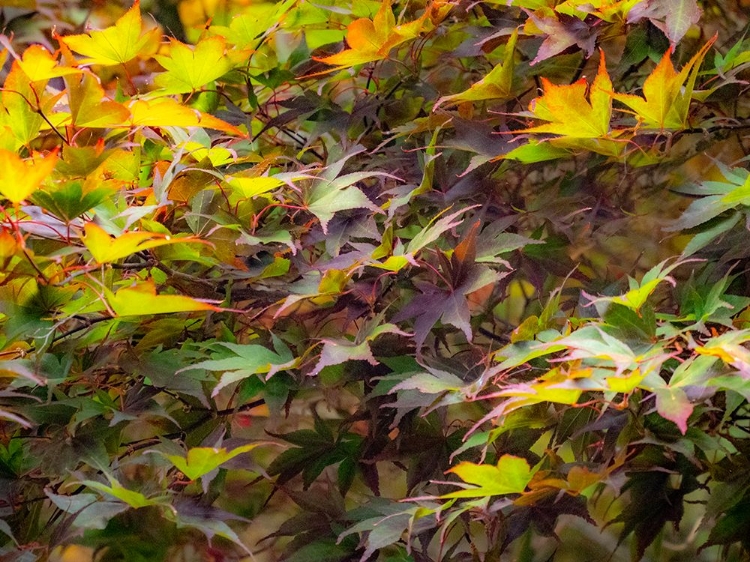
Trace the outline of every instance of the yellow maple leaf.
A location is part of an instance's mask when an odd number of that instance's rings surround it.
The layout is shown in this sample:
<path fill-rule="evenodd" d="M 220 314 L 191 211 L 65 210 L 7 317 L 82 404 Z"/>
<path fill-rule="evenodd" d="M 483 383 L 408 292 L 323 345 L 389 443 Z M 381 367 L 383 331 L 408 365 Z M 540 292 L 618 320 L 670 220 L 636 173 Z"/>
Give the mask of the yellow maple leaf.
<path fill-rule="evenodd" d="M 640 126 L 649 129 L 663 130 L 668 129 L 681 129 L 686 127 L 689 108 L 701 63 L 708 50 L 718 37 L 714 36 L 692 58 L 678 74 L 671 60 L 671 49 L 665 53 L 658 65 L 645 81 L 643 85 L 643 97 L 630 94 L 614 94 L 614 98 L 628 106 L 635 114 Z"/>
<path fill-rule="evenodd" d="M 4 111 L 0 111 L 0 128 L 7 127 L 13 135 L 4 135 L 2 146 L 14 150 L 22 146 L 27 146 L 36 139 L 44 122 L 42 115 L 51 115 L 55 104 L 59 99 L 61 94 L 51 94 L 46 88 L 46 80 L 32 81 L 22 69 L 19 60 L 14 60 L 11 69 L 6 78 L 0 96 Z M 15 143 L 11 138 L 15 136 Z"/>
<path fill-rule="evenodd" d="M 44 158 L 37 154 L 32 159 L 24 160 L 14 152 L 0 149 L 0 194 L 13 203 L 18 204 L 25 200 L 39 188 L 43 181 L 47 178 L 54 168 L 58 158 L 55 151 Z"/>
<path fill-rule="evenodd" d="M 543 96 L 531 101 L 529 109 L 534 118 L 548 122 L 519 132 L 522 133 L 546 133 L 580 139 L 610 138 L 610 121 L 612 109 L 612 82 L 607 72 L 604 53 L 602 52 L 597 76 L 589 89 L 585 77 L 569 85 L 555 85 L 542 76 Z M 587 89 L 589 94 L 587 99 Z"/>
<path fill-rule="evenodd" d="M 140 11 L 139 0 L 136 0 L 132 7 L 113 25 L 103 30 L 94 30 L 89 33 L 59 37 L 72 51 L 88 57 L 79 61 L 79 64 L 95 64 L 107 66 L 122 64 L 148 51 L 151 46 L 156 44 L 160 33 L 158 27 L 142 33 L 142 21 Z"/>
<path fill-rule="evenodd" d="M 31 82 L 35 82 L 72 74 L 80 73 L 82 71 L 74 67 L 59 66 L 56 57 L 52 54 L 44 47 L 40 45 L 30 45 L 24 52 L 21 59 L 17 61 L 22 71 L 24 72 Z"/>
<path fill-rule="evenodd" d="M 105 128 L 126 122 L 130 117 L 130 112 L 120 103 L 106 99 L 104 91 L 95 75 L 87 71 L 78 76 L 74 76 L 67 79 L 69 105 L 73 124 L 78 127 L 97 128 Z"/>
<path fill-rule="evenodd" d="M 201 127 L 214 129 L 237 135 L 244 135 L 241 130 L 213 116 L 186 106 L 171 98 L 160 98 L 149 100 L 140 99 L 132 102 L 127 106 L 131 113 L 130 125 L 137 126 L 162 127 Z"/>
<path fill-rule="evenodd" d="M 225 39 L 219 36 L 206 38 L 200 41 L 193 48 L 176 40 L 171 40 L 169 50 L 169 56 L 159 55 L 154 56 L 157 60 L 167 71 L 155 77 L 155 84 L 169 93 L 187 93 L 192 92 L 226 74 L 234 65 L 233 57 L 226 51 Z"/>

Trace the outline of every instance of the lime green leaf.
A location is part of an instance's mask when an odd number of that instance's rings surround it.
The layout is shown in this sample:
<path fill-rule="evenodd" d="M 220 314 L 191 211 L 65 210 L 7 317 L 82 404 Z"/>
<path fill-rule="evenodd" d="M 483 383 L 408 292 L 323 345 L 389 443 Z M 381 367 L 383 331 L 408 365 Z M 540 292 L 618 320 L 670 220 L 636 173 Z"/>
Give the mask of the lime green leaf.
<path fill-rule="evenodd" d="M 526 164 L 528 164 L 563 158 L 571 155 L 571 151 L 564 148 L 557 147 L 547 142 L 542 142 L 532 139 L 526 144 L 519 146 L 507 153 L 496 157 L 500 159 L 516 160 Z"/>
<path fill-rule="evenodd" d="M 285 13 L 296 4 L 296 0 L 287 0 L 277 3 L 268 3 L 254 2 L 243 7 L 242 13 L 234 17 L 228 27 L 224 26 L 213 25 L 208 29 L 212 34 L 221 35 L 230 43 L 236 45 L 239 49 L 257 48 L 259 38 L 269 33 L 282 21 Z"/>
<path fill-rule="evenodd" d="M 145 250 L 169 244 L 184 243 L 207 243 L 197 238 L 180 238 L 149 232 L 138 231 L 124 233 L 117 237 L 112 237 L 103 229 L 94 223 L 87 223 L 84 228 L 83 242 L 98 264 L 110 263 L 126 257 L 134 253 Z"/>
<path fill-rule="evenodd" d="M 164 502 L 162 498 L 157 498 L 149 499 L 142 493 L 125 488 L 118 482 L 110 477 L 110 487 L 104 484 L 99 482 L 88 480 L 81 481 L 80 484 L 106 495 L 111 496 L 125 503 L 133 508 L 139 508 L 157 505 Z"/>
<path fill-rule="evenodd" d="M 612 297 L 601 297 L 592 299 L 591 304 L 612 302 L 625 306 L 636 311 L 640 309 L 646 302 L 649 297 L 655 290 L 658 285 L 663 282 L 675 283 L 673 279 L 669 277 L 669 273 L 679 266 L 691 260 L 677 261 L 670 265 L 667 265 L 667 259 L 654 267 L 645 274 L 639 283 L 630 277 L 629 281 L 630 285 L 630 290 L 623 295 Z"/>
<path fill-rule="evenodd" d="M 119 289 L 116 293 L 107 292 L 107 300 L 113 312 L 118 316 L 141 316 L 153 314 L 161 314 L 198 311 L 221 310 L 216 305 L 181 295 L 157 295 L 154 283 L 149 281 L 131 287 Z"/>
<path fill-rule="evenodd" d="M 254 443 L 235 448 L 228 452 L 225 448 L 196 447 L 190 449 L 185 457 L 174 455 L 165 455 L 175 467 L 191 480 L 196 480 L 207 474 L 235 457 L 239 455 L 250 451 L 260 445 L 260 443 Z"/>
<path fill-rule="evenodd" d="M 193 48 L 172 38 L 169 49 L 169 56 L 159 55 L 154 56 L 167 71 L 156 76 L 154 83 L 168 93 L 187 93 L 192 92 L 213 81 L 225 74 L 233 68 L 233 60 L 225 53 L 225 38 L 217 36 L 203 39 Z"/>
<path fill-rule="evenodd" d="M 27 146 L 36 139 L 44 120 L 37 110 L 42 108 L 37 107 L 30 101 L 38 99 L 43 107 L 46 103 L 45 97 L 36 91 L 43 89 L 44 83 L 32 83 L 27 75 L 22 71 L 18 61 L 14 61 L 3 85 L 1 97 L 4 111 L 0 111 L 0 122 L 6 129 L 3 135 L 3 147 L 10 150 L 15 150 L 22 145 Z M 7 133 L 9 129 L 17 142 L 12 143 Z"/>
<path fill-rule="evenodd" d="M 503 455 L 495 466 L 463 462 L 448 471 L 455 474 L 466 483 L 475 486 L 440 496 L 445 499 L 454 498 L 478 498 L 491 496 L 522 493 L 526 488 L 536 470 L 531 468 L 525 459 L 510 455 Z"/>

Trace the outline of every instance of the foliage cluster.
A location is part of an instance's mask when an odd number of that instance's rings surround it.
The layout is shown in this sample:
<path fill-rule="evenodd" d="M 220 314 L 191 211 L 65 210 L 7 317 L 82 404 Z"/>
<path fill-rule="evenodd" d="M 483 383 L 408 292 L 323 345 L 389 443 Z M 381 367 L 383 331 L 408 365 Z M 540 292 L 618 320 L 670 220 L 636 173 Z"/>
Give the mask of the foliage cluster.
<path fill-rule="evenodd" d="M 750 43 L 743 35 L 748 3 L 725 0 L 334 0 L 142 0 L 142 4 L 2 0 L 0 63 L 0 525 L 2 561 L 69 560 L 88 552 L 97 561 L 234 560 L 439 562 L 450 561 L 629 559 L 746 560 L 750 550 L 750 170 L 748 166 Z"/>

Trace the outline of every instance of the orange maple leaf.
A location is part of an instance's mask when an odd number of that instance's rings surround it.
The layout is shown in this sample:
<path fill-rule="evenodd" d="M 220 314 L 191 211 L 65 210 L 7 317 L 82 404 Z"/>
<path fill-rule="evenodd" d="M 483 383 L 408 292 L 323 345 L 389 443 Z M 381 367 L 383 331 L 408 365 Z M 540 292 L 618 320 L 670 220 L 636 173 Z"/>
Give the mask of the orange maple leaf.
<path fill-rule="evenodd" d="M 350 48 L 331 56 L 315 59 L 316 61 L 337 67 L 324 72 L 342 69 L 356 65 L 385 59 L 393 48 L 418 36 L 426 25 L 430 25 L 431 20 L 434 10 L 428 9 L 419 19 L 400 25 L 395 25 L 395 18 L 391 8 L 391 0 L 384 0 L 380 8 L 372 20 L 368 18 L 360 18 L 350 23 L 347 29 L 346 41 Z"/>

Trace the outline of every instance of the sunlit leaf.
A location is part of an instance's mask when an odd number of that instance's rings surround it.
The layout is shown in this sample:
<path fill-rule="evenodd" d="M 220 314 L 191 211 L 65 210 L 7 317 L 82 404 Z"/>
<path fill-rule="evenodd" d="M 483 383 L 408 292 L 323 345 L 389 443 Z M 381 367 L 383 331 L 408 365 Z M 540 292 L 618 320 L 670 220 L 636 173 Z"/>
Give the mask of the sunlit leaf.
<path fill-rule="evenodd" d="M 78 127 L 100 128 L 114 126 L 126 122 L 130 119 L 130 112 L 121 104 L 106 98 L 104 92 L 95 75 L 84 71 L 81 76 L 74 76 L 67 79 L 70 110 L 73 124 Z"/>
<path fill-rule="evenodd" d="M 496 465 L 488 465 L 463 462 L 448 471 L 456 475 L 464 482 L 471 485 L 462 490 L 446 494 L 440 497 L 447 499 L 454 498 L 474 498 L 521 493 L 525 490 L 535 472 L 525 459 L 510 455 L 503 455 Z"/>
<path fill-rule="evenodd" d="M 569 85 L 555 85 L 545 78 L 541 78 L 544 94 L 531 102 L 529 109 L 534 118 L 549 122 L 526 129 L 521 133 L 549 133 L 566 137 L 586 139 L 605 138 L 610 137 L 610 123 L 612 108 L 612 83 L 606 69 L 605 57 L 602 51 L 598 72 L 590 89 L 584 77 Z"/>
<path fill-rule="evenodd" d="M 137 252 L 169 244 L 186 243 L 205 243 L 201 240 L 196 238 L 173 237 L 165 235 L 142 231 L 126 232 L 116 237 L 111 236 L 103 229 L 94 223 L 87 223 L 84 230 L 83 242 L 94 258 L 100 264 L 114 262 Z"/>
<path fill-rule="evenodd" d="M 186 93 L 195 91 L 225 74 L 233 67 L 233 60 L 226 52 L 225 40 L 221 37 L 209 37 L 198 42 L 193 48 L 176 40 L 171 40 L 169 48 L 169 55 L 156 55 L 155 57 L 166 70 L 155 77 L 155 84 L 168 93 Z"/>
<path fill-rule="evenodd" d="M 32 82 L 51 79 L 57 77 L 80 73 L 79 69 L 60 65 L 53 54 L 41 45 L 32 45 L 24 51 L 22 59 L 18 63 L 20 67 Z"/>
<path fill-rule="evenodd" d="M 5 111 L 0 111 L 0 123 L 10 130 L 16 141 L 9 150 L 14 150 L 22 146 L 29 146 L 39 133 L 44 121 L 39 111 L 49 112 L 54 101 L 45 89 L 46 84 L 44 80 L 34 83 L 29 78 L 22 70 L 18 60 L 15 60 L 5 80 L 1 95 L 2 105 Z M 7 143 L 12 140 L 9 136 L 4 139 Z"/>
<path fill-rule="evenodd" d="M 150 100 L 140 99 L 130 103 L 126 106 L 131 113 L 130 125 L 137 126 L 162 127 L 201 127 L 219 130 L 236 135 L 243 135 L 242 130 L 213 116 L 188 107 L 170 98 L 159 98 Z M 119 126 L 127 126 L 129 123 L 123 123 Z"/>
<path fill-rule="evenodd" d="M 36 154 L 30 159 L 23 159 L 13 152 L 0 149 L 0 194 L 14 204 L 19 204 L 34 193 L 51 173 L 58 160 L 56 152 L 43 156 Z"/>
<path fill-rule="evenodd" d="M 153 282 L 144 282 L 131 287 L 121 288 L 114 293 L 108 292 L 107 301 L 116 316 L 123 317 L 201 311 L 215 311 L 222 310 L 214 304 L 197 300 L 183 295 L 167 295 L 157 294 Z"/>
<path fill-rule="evenodd" d="M 60 38 L 70 49 L 86 57 L 79 64 L 113 65 L 125 63 L 139 55 L 144 54 L 158 38 L 159 30 L 153 29 L 144 33 L 142 29 L 142 23 L 140 9 L 140 1 L 136 0 L 131 8 L 111 27 L 101 31 L 94 30 L 85 34 L 64 36 Z"/>
<path fill-rule="evenodd" d="M 317 61 L 334 66 L 338 69 L 380 60 L 386 58 L 392 49 L 405 42 L 416 38 L 429 20 L 427 11 L 418 19 L 408 23 L 396 25 L 391 6 L 391 0 L 383 0 L 380 8 L 372 20 L 368 18 L 359 18 L 348 25 L 346 39 L 350 48 L 331 56 L 317 59 Z"/>
<path fill-rule="evenodd" d="M 671 50 L 665 53 L 660 62 L 643 84 L 643 97 L 630 94 L 613 94 L 613 98 L 628 106 L 635 114 L 640 126 L 650 129 L 681 129 L 686 127 L 689 109 L 701 63 L 707 52 L 716 39 L 715 35 L 690 60 L 678 74 L 671 61 Z"/>
<path fill-rule="evenodd" d="M 251 198 L 272 191 L 285 184 L 285 182 L 277 178 L 264 176 L 252 177 L 232 176 L 225 179 L 228 185 L 244 197 Z"/>

